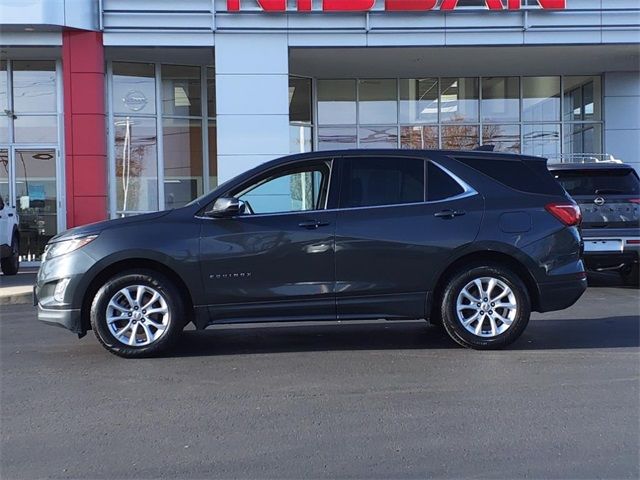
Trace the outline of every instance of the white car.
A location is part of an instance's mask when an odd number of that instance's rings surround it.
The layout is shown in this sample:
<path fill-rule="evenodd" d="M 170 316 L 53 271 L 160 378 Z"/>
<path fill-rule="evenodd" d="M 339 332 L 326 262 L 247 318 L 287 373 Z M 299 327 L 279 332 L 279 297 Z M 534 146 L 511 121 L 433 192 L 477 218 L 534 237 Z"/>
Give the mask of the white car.
<path fill-rule="evenodd" d="M 19 268 L 19 246 L 20 238 L 18 226 L 19 224 L 19 218 L 15 208 L 5 204 L 3 199 L 0 196 L 0 266 L 4 275 L 17 275 Z"/>

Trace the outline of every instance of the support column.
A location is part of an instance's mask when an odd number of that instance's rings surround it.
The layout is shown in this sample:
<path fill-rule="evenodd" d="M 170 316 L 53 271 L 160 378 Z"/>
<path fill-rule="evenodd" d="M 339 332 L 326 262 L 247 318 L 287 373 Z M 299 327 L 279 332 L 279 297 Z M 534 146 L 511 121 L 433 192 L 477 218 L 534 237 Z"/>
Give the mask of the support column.
<path fill-rule="evenodd" d="M 628 72 L 606 72 L 604 78 L 604 113 L 605 143 L 604 152 L 613 155 L 627 163 L 632 164 L 640 173 L 640 112 L 640 79 L 638 71 Z"/>
<path fill-rule="evenodd" d="M 71 227 L 107 219 L 107 172 L 105 90 L 105 72 L 104 51 L 101 32 L 69 30 L 63 33 L 63 51 L 62 55 L 64 94 L 65 166 L 67 217 L 67 226 Z"/>
<path fill-rule="evenodd" d="M 285 155 L 289 153 L 288 45 L 286 34 L 227 34 L 221 33 L 216 35 L 215 57 L 216 71 L 216 88 L 218 167 L 219 182 L 223 182 L 266 161 Z"/>

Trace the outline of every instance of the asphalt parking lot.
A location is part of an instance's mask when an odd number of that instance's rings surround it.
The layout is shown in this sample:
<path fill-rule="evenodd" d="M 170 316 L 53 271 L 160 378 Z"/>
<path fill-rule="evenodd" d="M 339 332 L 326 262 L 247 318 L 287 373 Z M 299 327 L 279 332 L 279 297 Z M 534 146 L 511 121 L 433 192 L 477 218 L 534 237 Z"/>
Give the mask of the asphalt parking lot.
<path fill-rule="evenodd" d="M 172 357 L 132 361 L 114 357 L 101 348 L 91 333 L 81 341 L 69 332 L 36 323 L 32 306 L 1 306 L 1 478 L 65 478 L 559 478 L 639 478 L 640 420 L 640 299 L 638 290 L 618 287 L 601 277 L 576 306 L 564 312 L 536 316 L 522 338 L 509 350 L 497 352 L 471 352 L 457 347 L 436 328 L 420 323 L 388 323 L 219 327 L 199 333 L 186 332 Z"/>

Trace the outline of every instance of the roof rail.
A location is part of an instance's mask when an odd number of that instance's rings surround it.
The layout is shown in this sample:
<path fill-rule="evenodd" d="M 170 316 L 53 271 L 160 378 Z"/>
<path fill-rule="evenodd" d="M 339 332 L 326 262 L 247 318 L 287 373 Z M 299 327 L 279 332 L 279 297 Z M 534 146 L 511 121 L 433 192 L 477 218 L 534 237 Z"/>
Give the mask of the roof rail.
<path fill-rule="evenodd" d="M 624 162 L 611 154 L 591 153 L 572 153 L 568 154 L 563 154 L 553 157 L 549 157 L 549 160 L 554 163 L 580 163 L 584 164 L 591 163 L 608 163 L 623 164 Z"/>

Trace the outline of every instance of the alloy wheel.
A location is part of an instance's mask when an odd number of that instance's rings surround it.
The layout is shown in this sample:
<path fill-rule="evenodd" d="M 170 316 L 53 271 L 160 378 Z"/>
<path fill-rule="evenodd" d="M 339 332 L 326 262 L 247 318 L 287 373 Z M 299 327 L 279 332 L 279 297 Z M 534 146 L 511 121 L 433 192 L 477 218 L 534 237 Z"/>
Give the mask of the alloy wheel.
<path fill-rule="evenodd" d="M 132 285 L 119 290 L 110 300 L 107 307 L 106 316 L 107 323 L 110 333 L 121 343 L 128 346 L 140 347 L 149 345 L 160 339 L 167 331 L 170 321 L 170 314 L 166 299 L 155 289 L 146 285 Z"/>
<path fill-rule="evenodd" d="M 492 277 L 481 277 L 471 281 L 462 289 L 457 298 L 456 307 L 457 318 L 465 329 L 474 335 L 485 338 L 493 338 L 505 333 L 511 326 L 515 320 L 518 313 L 518 306 L 516 297 L 512 289 L 502 280 Z"/>

